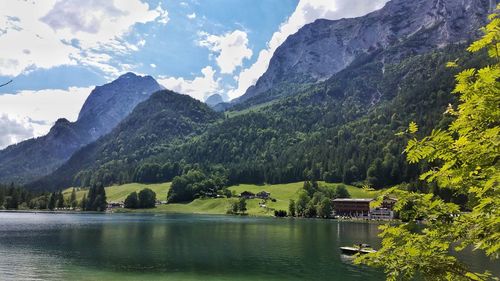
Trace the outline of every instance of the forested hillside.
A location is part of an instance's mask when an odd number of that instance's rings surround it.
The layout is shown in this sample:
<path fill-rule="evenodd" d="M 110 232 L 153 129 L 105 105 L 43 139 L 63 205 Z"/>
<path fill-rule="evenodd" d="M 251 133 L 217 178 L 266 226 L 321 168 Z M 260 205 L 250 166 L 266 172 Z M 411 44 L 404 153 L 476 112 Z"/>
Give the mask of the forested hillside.
<path fill-rule="evenodd" d="M 163 88 L 150 76 L 139 76 L 132 73 L 127 73 L 110 83 L 97 87 L 91 92 L 81 110 L 77 121 L 71 122 L 63 118 L 56 121 L 54 125 L 46 135 L 40 137 L 27 140 L 0 150 L 0 182 L 8 183 L 12 182 L 19 183 L 27 183 L 52 172 L 64 163 L 76 151 L 83 146 L 92 142 L 109 132 L 132 111 L 137 104 L 149 98 L 152 93 Z"/>
<path fill-rule="evenodd" d="M 166 149 L 180 145 L 186 136 L 200 134 L 210 124 L 221 118 L 221 114 L 215 112 L 206 105 L 185 95 L 181 95 L 170 91 L 164 90 L 155 93 L 146 101 L 138 105 L 128 117 L 115 128 L 112 132 L 78 151 L 60 168 L 50 175 L 28 185 L 34 189 L 57 189 L 74 184 L 84 186 L 92 184 L 106 184 L 121 182 L 129 182 L 134 180 L 137 163 L 142 162 L 148 157 Z M 165 166 L 168 170 L 161 174 L 156 172 L 152 175 L 155 181 L 163 181 L 171 178 L 179 173 L 178 165 L 169 167 Z M 147 175 L 139 176 L 144 172 L 138 171 L 138 181 L 146 181 Z"/>
<path fill-rule="evenodd" d="M 449 123 L 442 113 L 453 99 L 451 92 L 456 71 L 445 67 L 446 63 L 460 57 L 468 58 L 460 44 L 423 55 L 411 56 L 398 62 L 385 64 L 369 61 L 355 64 L 322 83 L 307 87 L 296 95 L 262 106 L 238 112 L 227 112 L 225 118 L 204 105 L 188 97 L 167 92 L 158 93 L 135 109 L 133 113 L 109 135 L 77 152 L 69 161 L 52 175 L 30 186 L 40 188 L 60 188 L 76 185 L 86 186 L 95 183 L 111 184 L 135 181 L 144 182 L 161 182 L 188 171 L 194 167 L 207 171 L 216 166 L 224 168 L 230 183 L 278 183 L 298 181 L 310 178 L 335 182 L 356 183 L 365 182 L 377 188 L 414 180 L 419 171 L 416 167 L 409 167 L 402 154 L 406 141 L 395 134 L 405 129 L 410 121 L 417 121 L 421 126 L 421 133 L 428 133 L 431 129 Z M 481 60 L 463 59 L 464 67 L 481 64 Z"/>
<path fill-rule="evenodd" d="M 75 185 L 82 186 L 132 182 L 162 182 L 195 170 L 208 179 L 215 175 L 217 182 L 238 183 L 284 183 L 311 179 L 362 185 L 366 184 L 379 188 L 405 182 L 414 182 L 422 167 L 409 166 L 402 153 L 407 140 L 395 134 L 406 129 L 410 121 L 416 121 L 421 127 L 420 133 L 425 134 L 450 122 L 443 114 L 449 103 L 456 102 L 451 94 L 454 83 L 454 75 L 460 70 L 446 68 L 446 63 L 461 57 L 460 65 L 464 68 L 479 67 L 484 63 L 484 55 L 471 58 L 464 50 L 466 45 L 477 36 L 478 29 L 485 21 L 491 2 L 484 0 L 477 1 L 465 0 L 462 4 L 450 0 L 440 1 L 420 0 L 413 2 L 393 0 L 380 10 L 359 18 L 335 21 L 320 20 L 306 26 L 287 39 L 273 57 L 268 70 L 257 83 L 261 89 L 229 105 L 214 107 L 219 109 L 230 105 L 230 110 L 220 114 L 189 97 L 172 94 L 164 95 L 156 94 L 139 106 L 110 134 L 82 149 L 57 171 L 41 180 L 30 184 L 32 188 L 57 189 Z M 344 59 L 345 63 L 328 72 L 331 62 Z M 306 77 L 311 68 L 318 79 L 300 79 L 300 73 Z M 289 60 L 297 62 L 298 68 L 291 65 Z M 352 37 L 351 31 L 363 37 Z M 365 31 L 374 25 L 372 32 Z"/>

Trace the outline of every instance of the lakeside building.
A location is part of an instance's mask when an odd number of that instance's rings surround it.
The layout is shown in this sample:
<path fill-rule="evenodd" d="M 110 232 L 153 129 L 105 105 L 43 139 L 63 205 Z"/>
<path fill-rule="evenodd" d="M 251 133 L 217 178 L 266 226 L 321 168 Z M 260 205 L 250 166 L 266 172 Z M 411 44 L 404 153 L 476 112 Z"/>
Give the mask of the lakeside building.
<path fill-rule="evenodd" d="M 124 208 L 124 202 L 108 202 L 107 205 L 107 209 L 122 208 Z"/>
<path fill-rule="evenodd" d="M 369 214 L 370 219 L 379 220 L 389 220 L 394 219 L 394 213 L 391 209 L 385 208 L 381 207 L 383 208 L 375 208 L 370 210 L 370 216 Z"/>
<path fill-rule="evenodd" d="M 394 204 L 398 201 L 395 198 L 385 197 L 380 207 L 372 208 L 370 207 L 370 203 L 375 199 L 357 198 L 340 198 L 332 200 L 334 214 L 338 216 L 342 216 L 356 218 L 364 218 L 378 220 L 389 220 L 394 219 L 395 215 L 393 210 Z"/>
<path fill-rule="evenodd" d="M 368 218 L 370 213 L 370 203 L 374 199 L 356 198 L 340 198 L 332 200 L 335 215 L 339 216 L 358 217 L 364 217 Z"/>

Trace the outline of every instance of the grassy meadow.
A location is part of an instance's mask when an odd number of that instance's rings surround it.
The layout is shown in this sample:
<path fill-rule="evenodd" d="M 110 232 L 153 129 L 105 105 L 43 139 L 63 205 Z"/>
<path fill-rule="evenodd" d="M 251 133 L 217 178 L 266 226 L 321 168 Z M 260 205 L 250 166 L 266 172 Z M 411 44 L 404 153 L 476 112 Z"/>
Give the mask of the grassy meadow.
<path fill-rule="evenodd" d="M 270 216 L 274 215 L 274 210 L 288 210 L 289 199 L 297 200 L 299 192 L 303 185 L 303 182 L 294 182 L 296 183 L 265 185 L 243 184 L 228 187 L 235 194 L 239 194 L 244 191 L 249 191 L 255 193 L 262 191 L 270 192 L 272 198 L 276 199 L 276 203 L 269 200 L 265 203 L 266 207 L 260 207 L 259 204 L 263 200 L 259 199 L 253 199 L 247 200 L 247 214 L 255 216 Z M 238 198 L 217 198 L 197 199 L 188 203 L 178 203 L 161 205 L 154 209 L 134 210 L 123 209 L 119 212 L 149 212 L 172 213 L 222 214 L 225 214 L 232 202 L 239 199 Z M 151 184 L 129 183 L 131 184 L 116 185 L 105 188 L 108 202 L 115 202 L 122 201 L 133 191 L 137 192 L 145 188 L 150 188 L 157 194 L 157 198 L 162 201 L 166 200 L 167 194 L 170 187 L 170 183 Z M 376 198 L 378 191 L 370 191 L 352 186 L 345 185 L 352 198 Z M 77 189 L 77 200 L 81 200 L 87 189 Z M 63 191 L 65 198 L 69 198 L 73 188 L 69 188 Z M 339 184 L 320 182 L 319 184 L 334 187 Z"/>

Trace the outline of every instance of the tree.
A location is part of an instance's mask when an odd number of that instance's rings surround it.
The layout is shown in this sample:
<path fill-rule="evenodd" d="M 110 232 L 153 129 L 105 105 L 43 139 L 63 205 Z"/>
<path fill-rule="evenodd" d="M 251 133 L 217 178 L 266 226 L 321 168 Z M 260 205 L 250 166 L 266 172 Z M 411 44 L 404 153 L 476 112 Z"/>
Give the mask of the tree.
<path fill-rule="evenodd" d="M 73 209 L 75 209 L 76 208 L 78 204 L 76 194 L 76 189 L 74 188 L 73 187 L 70 199 L 70 204 Z"/>
<path fill-rule="evenodd" d="M 321 202 L 318 204 L 317 211 L 318 216 L 322 218 L 327 218 L 331 216 L 332 210 L 333 210 L 331 201 L 327 198 L 323 198 Z"/>
<path fill-rule="evenodd" d="M 335 197 L 338 198 L 350 198 L 350 195 L 345 185 L 341 184 L 337 186 L 335 190 Z"/>
<path fill-rule="evenodd" d="M 292 199 L 290 199 L 289 204 L 289 214 L 291 217 L 295 217 L 296 213 L 295 212 L 295 201 Z"/>
<path fill-rule="evenodd" d="M 95 184 L 90 187 L 87 198 L 86 199 L 85 206 L 85 210 L 88 211 L 105 211 L 107 206 L 105 190 L 104 185 L 100 183 L 96 185 Z"/>
<path fill-rule="evenodd" d="M 137 192 L 134 191 L 127 196 L 124 202 L 124 207 L 134 209 L 139 208 L 139 201 L 138 197 Z"/>
<path fill-rule="evenodd" d="M 150 189 L 148 188 L 144 188 L 146 189 L 141 190 L 138 195 L 139 203 L 139 208 L 154 208 L 156 203 L 156 193 Z"/>
<path fill-rule="evenodd" d="M 316 206 L 313 201 L 314 200 L 310 200 L 306 205 L 306 207 L 305 211 L 304 216 L 311 218 L 313 218 L 317 216 L 317 210 Z"/>
<path fill-rule="evenodd" d="M 88 195 L 84 194 L 80 203 L 80 208 L 84 211 L 86 210 L 87 204 L 87 196 Z"/>
<path fill-rule="evenodd" d="M 50 196 L 49 202 L 47 208 L 52 211 L 53 210 L 55 209 L 57 201 L 56 196 L 57 198 L 57 194 L 56 193 L 52 193 Z"/>
<path fill-rule="evenodd" d="M 233 214 L 237 214 L 239 209 L 239 202 L 237 201 L 233 201 L 230 206 L 230 209 L 229 207 L 228 213 Z"/>
<path fill-rule="evenodd" d="M 57 208 L 64 208 L 64 197 L 61 190 L 57 194 Z"/>
<path fill-rule="evenodd" d="M 5 196 L 5 192 L 3 188 L 0 188 L 0 208 L 1 210 L 4 206 Z"/>
<path fill-rule="evenodd" d="M 97 195 L 93 204 L 93 210 L 98 211 L 105 211 L 107 206 L 105 190 L 104 186 L 101 184 L 97 186 L 96 192 Z"/>
<path fill-rule="evenodd" d="M 485 35 L 469 47 L 468 51 L 475 53 L 485 49 L 490 59 L 489 65 L 479 69 L 465 69 L 456 76 L 456 86 L 453 92 L 459 96 L 460 103 L 457 109 L 449 106 L 446 112 L 455 118 L 446 130 L 434 129 L 430 135 L 418 140 L 415 136 L 410 140 L 405 150 L 409 163 L 427 162 L 431 168 L 420 176 L 420 179 L 436 185 L 440 188 L 448 188 L 459 194 L 469 194 L 471 201 L 471 212 L 460 213 L 460 207 L 454 203 L 447 203 L 433 194 L 423 194 L 394 188 L 389 191 L 399 196 L 395 208 L 399 212 L 411 204 L 411 212 L 406 212 L 408 221 L 397 226 L 381 226 L 382 247 L 377 253 L 359 257 L 356 261 L 383 268 L 389 280 L 409 280 L 414 278 L 417 274 L 426 280 L 487 280 L 493 277 L 488 273 L 473 272 L 455 256 L 449 254 L 452 250 L 459 252 L 468 247 L 481 251 L 494 260 L 500 256 L 500 177 L 499 169 L 500 133 L 500 18 L 497 13 L 489 16 L 490 22 L 483 30 Z M 414 219 L 426 219 L 425 229 L 415 232 Z M 419 131 L 416 123 L 410 123 L 407 133 L 413 136 Z M 449 67 L 456 67 L 458 63 L 450 63 Z"/>
<path fill-rule="evenodd" d="M 307 193 L 308 192 L 302 191 L 301 191 L 299 195 L 299 197 L 296 204 L 296 211 L 298 216 L 305 216 L 307 205 L 310 200 L 310 198 Z"/>
<path fill-rule="evenodd" d="M 244 214 L 247 210 L 247 206 L 246 199 L 244 198 L 240 198 L 238 202 L 238 208 L 240 212 Z"/>

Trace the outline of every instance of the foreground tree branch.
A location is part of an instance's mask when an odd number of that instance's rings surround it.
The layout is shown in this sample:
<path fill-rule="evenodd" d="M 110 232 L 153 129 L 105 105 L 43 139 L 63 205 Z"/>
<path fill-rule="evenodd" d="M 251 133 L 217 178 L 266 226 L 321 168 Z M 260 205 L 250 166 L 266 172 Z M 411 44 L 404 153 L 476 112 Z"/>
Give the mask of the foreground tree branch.
<path fill-rule="evenodd" d="M 480 251 L 492 259 L 498 259 L 500 254 L 500 175 L 499 171 L 500 147 L 500 58 L 498 50 L 500 43 L 500 18 L 498 14 L 499 5 L 495 14 L 489 16 L 490 23 L 483 28 L 484 36 L 470 46 L 467 50 L 472 53 L 486 52 L 489 58 L 487 66 L 479 69 L 465 69 L 456 75 L 456 86 L 453 92 L 458 95 L 460 102 L 456 110 L 450 105 L 446 112 L 456 118 L 446 130 L 434 129 L 430 135 L 420 140 L 414 136 L 419 127 L 413 122 L 405 134 L 412 136 L 405 150 L 409 163 L 426 162 L 431 168 L 420 176 L 420 179 L 441 188 L 449 189 L 459 194 L 467 194 L 469 198 L 468 212 L 461 212 L 458 205 L 445 202 L 433 194 L 425 194 L 412 192 L 396 187 L 387 192 L 398 195 L 398 201 L 394 209 L 405 215 L 406 221 L 396 226 L 386 225 L 381 227 L 382 248 L 377 252 L 356 258 L 356 262 L 383 268 L 387 275 L 387 280 L 410 280 L 417 277 L 427 280 L 499 280 L 489 272 L 479 273 L 473 271 L 450 252 L 459 252 L 467 248 Z M 457 62 L 447 64 L 451 67 L 457 67 Z M 416 221 L 423 221 L 424 225 L 417 225 Z"/>

